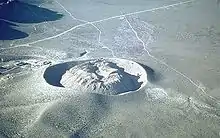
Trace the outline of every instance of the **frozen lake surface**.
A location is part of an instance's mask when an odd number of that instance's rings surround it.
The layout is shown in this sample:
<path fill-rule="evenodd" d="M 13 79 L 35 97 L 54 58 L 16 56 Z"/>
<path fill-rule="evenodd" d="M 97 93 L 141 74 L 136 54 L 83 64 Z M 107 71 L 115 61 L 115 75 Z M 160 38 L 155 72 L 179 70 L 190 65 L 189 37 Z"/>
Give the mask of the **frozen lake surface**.
<path fill-rule="evenodd" d="M 73 138 L 100 137 L 115 138 L 128 137 L 168 137 L 199 137 L 220 137 L 220 15 L 220 6 L 218 0 L 192 0 L 188 1 L 174 0 L 85 0 L 21 0 L 8 2 L 0 1 L 0 137 L 6 138 L 11 137 L 69 137 Z"/>

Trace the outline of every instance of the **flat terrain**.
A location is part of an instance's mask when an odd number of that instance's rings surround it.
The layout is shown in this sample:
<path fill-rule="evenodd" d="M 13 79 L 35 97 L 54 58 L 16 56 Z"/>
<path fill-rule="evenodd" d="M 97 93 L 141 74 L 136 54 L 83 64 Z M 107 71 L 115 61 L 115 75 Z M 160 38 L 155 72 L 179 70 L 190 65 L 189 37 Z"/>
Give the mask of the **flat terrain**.
<path fill-rule="evenodd" d="M 82 0 L 44 0 L 40 1 L 30 0 L 20 0 L 4 4 L 0 2 L 0 137 L 70 137 L 74 138 L 81 137 L 155 137 L 199 137 L 197 138 L 220 137 L 220 86 L 220 8 L 219 1 L 213 0 L 193 0 L 189 1 L 171 0 Z M 107 95 L 90 92 L 86 92 L 81 89 L 71 89 L 60 86 L 61 77 L 67 70 L 88 60 L 101 58 L 121 58 L 137 62 L 146 70 L 148 82 L 144 88 L 121 95 Z"/>

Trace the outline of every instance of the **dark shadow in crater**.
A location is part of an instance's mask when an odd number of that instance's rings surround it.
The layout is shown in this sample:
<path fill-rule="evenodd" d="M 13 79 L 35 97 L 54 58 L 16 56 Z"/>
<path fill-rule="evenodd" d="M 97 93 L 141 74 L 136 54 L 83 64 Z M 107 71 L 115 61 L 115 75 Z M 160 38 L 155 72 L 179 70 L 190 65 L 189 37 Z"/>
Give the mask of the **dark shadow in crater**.
<path fill-rule="evenodd" d="M 53 66 L 52 66 L 46 69 L 45 74 L 44 72 L 44 77 L 47 83 L 51 85 L 60 87 L 64 87 L 60 82 L 61 79 L 63 74 L 65 73 L 68 68 L 68 64 L 62 63 L 64 64 L 60 64 Z"/>
<path fill-rule="evenodd" d="M 43 76 L 47 83 L 54 86 L 61 87 L 65 87 L 60 83 L 61 77 L 62 79 L 63 74 L 65 74 L 67 70 L 76 65 L 80 63 L 82 61 L 72 61 L 74 62 L 70 62 L 62 63 L 48 67 L 45 71 Z"/>
<path fill-rule="evenodd" d="M 5 2 L 0 5 L 0 40 L 10 40 L 23 38 L 28 36 L 28 34 L 15 29 L 16 23 L 24 23 L 28 24 L 33 23 L 39 23 L 48 21 L 52 21 L 60 19 L 63 15 L 51 10 L 45 8 L 39 7 L 36 5 L 34 5 L 26 3 L 16 0 L 9 2 Z"/>
<path fill-rule="evenodd" d="M 130 81 L 129 82 L 130 85 L 126 84 L 125 83 L 126 89 L 127 90 L 121 91 L 121 83 L 116 84 L 115 88 L 116 88 L 118 92 L 123 93 L 129 91 L 134 91 L 139 89 L 143 83 L 144 82 L 138 82 L 138 81 L 140 77 L 141 76 L 138 76 L 132 75 L 124 71 L 124 68 L 122 68 L 116 65 L 118 64 L 115 63 L 109 63 L 109 66 L 113 68 L 118 70 L 118 71 L 122 73 L 121 75 L 123 76 L 123 80 L 120 80 L 124 82 Z"/>
<path fill-rule="evenodd" d="M 134 91 L 139 89 L 143 83 L 144 82 L 138 82 L 140 76 L 131 75 L 123 70 L 125 69 L 120 67 L 115 63 L 110 62 L 108 65 L 109 67 L 117 69 L 117 71 L 115 72 L 119 73 L 122 75 L 121 83 L 118 83 L 114 84 L 114 92 L 112 91 L 107 91 L 101 94 L 111 95 L 115 95 L 130 91 Z M 48 84 L 59 87 L 64 87 L 60 82 L 62 78 L 62 77 L 66 72 L 68 70 L 78 64 L 84 63 L 88 61 L 89 60 L 84 60 L 86 61 L 75 61 L 71 62 L 63 63 L 48 67 L 45 71 L 43 77 L 44 75 L 44 78 Z M 102 77 L 97 74 L 95 75 L 98 77 Z M 106 86 L 104 85 L 101 87 L 105 88 Z M 112 73 L 116 73 L 114 72 L 112 72 Z M 91 71 L 94 72 L 96 71 Z M 123 82 L 123 86 L 122 84 Z"/>
<path fill-rule="evenodd" d="M 108 65 L 109 67 L 117 69 L 117 72 L 121 74 L 122 75 L 122 79 L 121 81 L 122 83 L 118 83 L 114 84 L 114 89 L 115 89 L 114 93 L 111 93 L 111 95 L 115 95 L 126 92 L 130 91 L 134 91 L 139 89 L 143 83 L 144 82 L 138 82 L 140 76 L 131 75 L 123 70 L 125 69 L 120 67 L 115 63 L 110 62 Z M 45 71 L 44 74 L 44 78 L 48 84 L 59 87 L 64 87 L 60 82 L 62 78 L 62 77 L 66 72 L 68 70 L 78 64 L 87 62 L 89 60 L 84 60 L 86 61 L 75 61 L 71 62 L 63 63 L 48 67 Z M 106 91 L 106 93 L 101 93 L 109 95 L 110 94 L 109 91 Z M 98 77 L 102 77 L 97 74 L 95 75 Z M 124 83 L 124 85 L 122 85 L 123 81 Z M 105 87 L 103 84 L 103 88 Z M 96 71 L 91 71 L 94 72 Z M 114 73 L 113 71 L 112 73 Z"/>
<path fill-rule="evenodd" d="M 139 64 L 146 70 L 147 74 L 147 78 L 149 82 L 154 83 L 158 82 L 160 79 L 161 81 L 162 75 L 151 68 L 143 64 L 139 63 L 137 64 Z"/>

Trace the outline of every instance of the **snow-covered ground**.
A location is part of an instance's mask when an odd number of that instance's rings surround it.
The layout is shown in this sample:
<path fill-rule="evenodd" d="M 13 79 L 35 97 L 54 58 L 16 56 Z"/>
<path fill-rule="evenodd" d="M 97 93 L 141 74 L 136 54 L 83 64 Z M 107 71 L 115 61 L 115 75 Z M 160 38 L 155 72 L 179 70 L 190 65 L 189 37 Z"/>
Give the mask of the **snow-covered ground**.
<path fill-rule="evenodd" d="M 22 0 L 0 5 L 0 137 L 76 137 L 169 137 L 220 137 L 220 102 L 220 48 L 220 9 L 218 0 L 192 0 L 188 1 L 174 0 L 92 0 L 44 0 L 40 1 L 32 0 Z M 108 86 L 110 91 L 105 92 L 104 86 Z M 88 86 L 81 84 L 85 81 L 89 81 Z M 94 92 L 94 86 L 99 91 Z"/>

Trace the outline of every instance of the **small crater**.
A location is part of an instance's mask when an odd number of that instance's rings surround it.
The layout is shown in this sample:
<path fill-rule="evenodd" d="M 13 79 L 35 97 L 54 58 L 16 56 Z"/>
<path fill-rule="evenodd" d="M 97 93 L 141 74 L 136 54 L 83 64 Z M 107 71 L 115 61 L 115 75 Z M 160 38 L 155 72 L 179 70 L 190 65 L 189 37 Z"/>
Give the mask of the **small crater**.
<path fill-rule="evenodd" d="M 142 66 L 135 62 L 123 59 L 113 58 L 109 58 L 107 59 L 96 59 L 78 62 L 79 63 L 70 63 L 72 62 L 61 64 L 56 65 L 53 67 L 49 67 L 45 72 L 44 77 L 47 82 L 55 86 L 64 87 L 70 89 L 79 89 L 80 92 L 97 93 L 107 95 L 121 95 L 136 91 L 140 89 L 146 85 L 147 81 L 147 74 L 145 70 Z M 54 76 L 55 71 L 60 76 Z M 57 79 L 51 79 L 55 77 Z"/>

